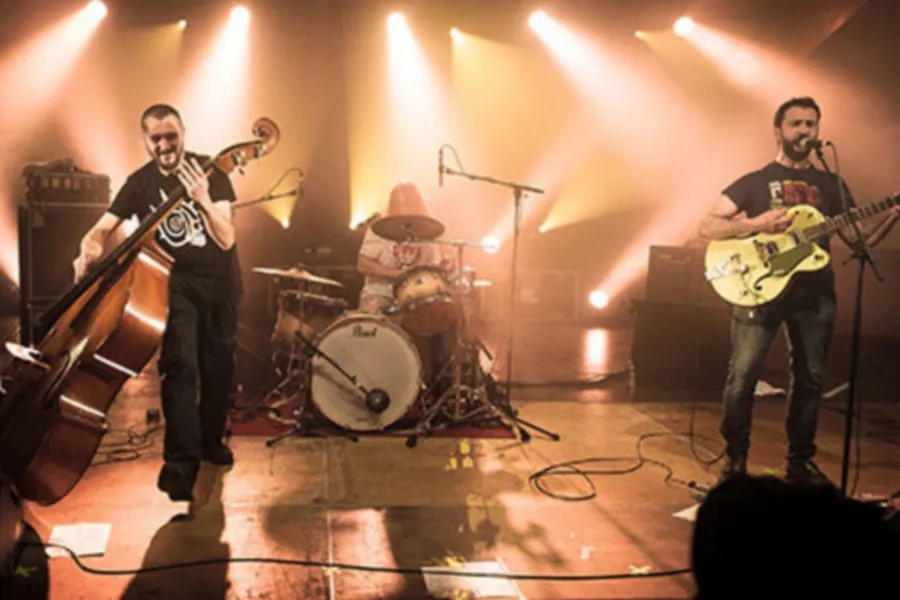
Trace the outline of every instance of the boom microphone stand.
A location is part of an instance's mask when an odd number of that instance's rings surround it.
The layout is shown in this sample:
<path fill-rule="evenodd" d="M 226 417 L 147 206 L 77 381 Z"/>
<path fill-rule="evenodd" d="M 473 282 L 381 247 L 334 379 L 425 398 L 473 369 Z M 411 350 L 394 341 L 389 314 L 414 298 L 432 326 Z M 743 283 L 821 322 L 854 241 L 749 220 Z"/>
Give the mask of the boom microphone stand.
<path fill-rule="evenodd" d="M 838 185 L 844 213 L 848 215 L 848 220 L 854 231 L 856 238 L 850 258 L 859 260 L 854 310 L 852 328 L 851 351 L 851 360 L 849 376 L 841 480 L 841 494 L 846 497 L 849 469 L 850 449 L 855 406 L 856 402 L 856 385 L 858 373 L 861 316 L 864 274 L 866 263 L 870 265 L 876 278 L 880 283 L 884 280 L 878 268 L 871 251 L 862 234 L 857 223 L 858 218 L 855 214 L 850 212 L 850 207 L 846 197 L 842 179 L 838 176 Z M 834 147 L 830 142 L 813 146 L 817 156 L 827 172 L 831 172 L 821 150 L 821 145 L 830 145 Z M 837 165 L 837 154 L 835 149 L 835 159 Z"/>
<path fill-rule="evenodd" d="M 297 189 L 282 193 L 276 194 L 268 194 L 255 199 L 234 204 L 234 209 L 240 209 L 281 198 L 301 195 L 301 190 Z"/>
<path fill-rule="evenodd" d="M 440 152 L 439 175 L 442 181 L 443 174 L 460 176 L 465 177 L 472 181 L 479 181 L 501 186 L 512 189 L 514 197 L 514 224 L 512 257 L 510 265 L 510 284 L 511 288 L 509 322 L 507 335 L 506 401 L 509 402 L 511 397 L 511 385 L 513 334 L 516 311 L 516 304 L 517 284 L 516 286 L 518 245 L 521 216 L 521 203 L 523 192 L 529 192 L 542 195 L 545 191 L 537 188 L 484 176 L 470 174 L 460 170 L 453 170 L 443 165 L 443 147 Z M 524 425 L 542 433 L 555 441 L 561 439 L 559 435 L 518 418 L 509 405 L 495 404 L 489 400 L 494 407 L 501 409 L 517 428 L 523 442 L 530 441 L 530 434 L 520 426 Z"/>

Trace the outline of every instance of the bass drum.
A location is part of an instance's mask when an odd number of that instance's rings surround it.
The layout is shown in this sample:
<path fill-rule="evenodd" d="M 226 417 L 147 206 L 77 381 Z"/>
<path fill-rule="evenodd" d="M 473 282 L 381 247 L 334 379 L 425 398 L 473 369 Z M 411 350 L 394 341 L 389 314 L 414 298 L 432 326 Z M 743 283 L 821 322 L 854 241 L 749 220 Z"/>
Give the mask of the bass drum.
<path fill-rule="evenodd" d="M 422 388 L 422 362 L 416 347 L 407 333 L 383 316 L 358 313 L 341 317 L 325 330 L 316 341 L 317 348 L 337 364 L 349 375 L 357 378 L 356 386 L 322 356 L 317 354 L 311 361 L 310 397 L 319 412 L 334 424 L 353 431 L 368 431 L 383 430 L 408 413 L 415 403 Z M 388 397 L 387 407 L 380 412 L 371 406 L 366 396 L 357 386 L 361 386 L 367 390 L 382 390 Z"/>

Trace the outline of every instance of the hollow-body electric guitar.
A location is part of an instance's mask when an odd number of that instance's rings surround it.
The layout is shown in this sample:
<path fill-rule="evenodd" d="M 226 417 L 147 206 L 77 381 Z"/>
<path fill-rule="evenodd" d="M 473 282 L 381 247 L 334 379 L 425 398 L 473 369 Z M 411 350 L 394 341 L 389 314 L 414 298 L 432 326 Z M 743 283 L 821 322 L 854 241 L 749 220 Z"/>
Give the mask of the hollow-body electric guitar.
<path fill-rule="evenodd" d="M 796 205 L 787 210 L 794 220 L 785 232 L 777 234 L 760 233 L 749 236 L 711 241 L 705 253 L 705 276 L 719 296 L 735 306 L 756 307 L 771 302 L 784 293 L 797 273 L 822 270 L 830 263 L 830 254 L 815 242 L 857 221 L 882 213 L 900 203 L 900 195 L 895 195 L 832 217 L 826 217 L 811 205 Z"/>

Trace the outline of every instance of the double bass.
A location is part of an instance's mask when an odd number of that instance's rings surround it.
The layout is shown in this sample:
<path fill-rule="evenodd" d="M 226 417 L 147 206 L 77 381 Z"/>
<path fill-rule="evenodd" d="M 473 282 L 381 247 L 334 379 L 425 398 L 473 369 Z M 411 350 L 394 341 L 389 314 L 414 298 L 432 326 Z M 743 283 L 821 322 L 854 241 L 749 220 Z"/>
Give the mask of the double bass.
<path fill-rule="evenodd" d="M 188 196 L 180 184 L 165 202 L 67 292 L 45 315 L 45 323 L 53 323 L 35 348 L 6 343 L 13 360 L 2 378 L 7 389 L 0 392 L 0 479 L 11 483 L 19 497 L 47 506 L 56 503 L 74 488 L 91 464 L 101 440 L 109 428 L 108 411 L 123 385 L 142 371 L 161 345 L 168 311 L 168 284 L 172 261 L 154 241 L 157 227 Z M 254 140 L 232 145 L 200 164 L 208 177 L 217 168 L 227 174 L 265 156 L 276 147 L 281 133 L 273 121 L 262 117 L 253 123 Z"/>

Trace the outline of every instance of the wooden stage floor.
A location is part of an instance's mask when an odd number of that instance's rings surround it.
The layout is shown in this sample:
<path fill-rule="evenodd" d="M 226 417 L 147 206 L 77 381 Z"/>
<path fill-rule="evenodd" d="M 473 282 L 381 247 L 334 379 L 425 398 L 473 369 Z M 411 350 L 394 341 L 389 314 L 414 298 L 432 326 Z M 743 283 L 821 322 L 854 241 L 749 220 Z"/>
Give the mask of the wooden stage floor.
<path fill-rule="evenodd" d="M 71 494 L 52 507 L 26 506 L 30 524 L 45 543 L 56 524 L 111 523 L 111 533 L 104 556 L 83 558 L 84 564 L 99 570 L 125 570 L 220 559 L 240 560 L 156 572 L 105 575 L 84 573 L 70 558 L 41 559 L 42 549 L 29 548 L 9 591 L 16 598 L 102 599 L 106 598 L 357 599 L 430 597 L 421 568 L 469 563 L 499 563 L 511 573 L 543 575 L 547 579 L 515 581 L 515 597 L 531 600 L 557 598 L 690 598 L 695 593 L 691 574 L 647 579 L 640 574 L 688 568 L 692 524 L 673 515 L 696 504 L 690 489 L 677 481 L 713 482 L 721 464 L 706 465 L 723 449 L 717 432 L 721 406 L 715 401 L 635 401 L 626 376 L 593 386 L 551 385 L 514 389 L 512 403 L 524 419 L 561 434 L 559 442 L 536 435 L 527 444 L 515 439 L 426 438 L 410 449 L 401 437 L 360 439 L 293 437 L 267 448 L 262 437 L 236 437 L 231 440 L 237 463 L 229 470 L 204 465 L 193 504 L 173 503 L 155 486 L 160 465 L 161 431 L 155 432 L 137 460 L 93 466 Z M 522 330 L 514 355 L 514 379 L 537 382 L 621 372 L 629 365 L 630 331 L 535 325 Z M 865 405 L 861 425 L 858 494 L 885 495 L 897 490 L 900 453 L 896 428 L 892 437 L 883 434 L 900 420 L 895 402 Z M 659 465 L 647 463 L 629 474 L 593 475 L 595 497 L 568 502 L 536 490 L 529 482 L 530 475 L 552 464 L 587 458 L 599 459 L 585 469 L 618 471 L 638 463 L 638 449 L 644 458 L 667 465 L 673 478 Z M 778 472 L 784 468 L 784 399 L 760 397 L 756 410 L 750 467 L 753 472 Z M 147 409 L 159 408 L 157 377 L 153 363 L 140 377 L 132 380 L 114 405 L 109 443 L 124 439 L 127 428 L 144 429 Z M 843 440 L 842 393 L 822 409 L 819 466 L 839 482 Z M 317 561 L 411 569 L 408 575 L 253 562 L 246 559 Z M 541 481 L 555 495 L 586 496 L 592 489 L 583 478 L 549 477 Z M 553 581 L 554 576 L 622 574 L 622 578 L 605 581 Z"/>

